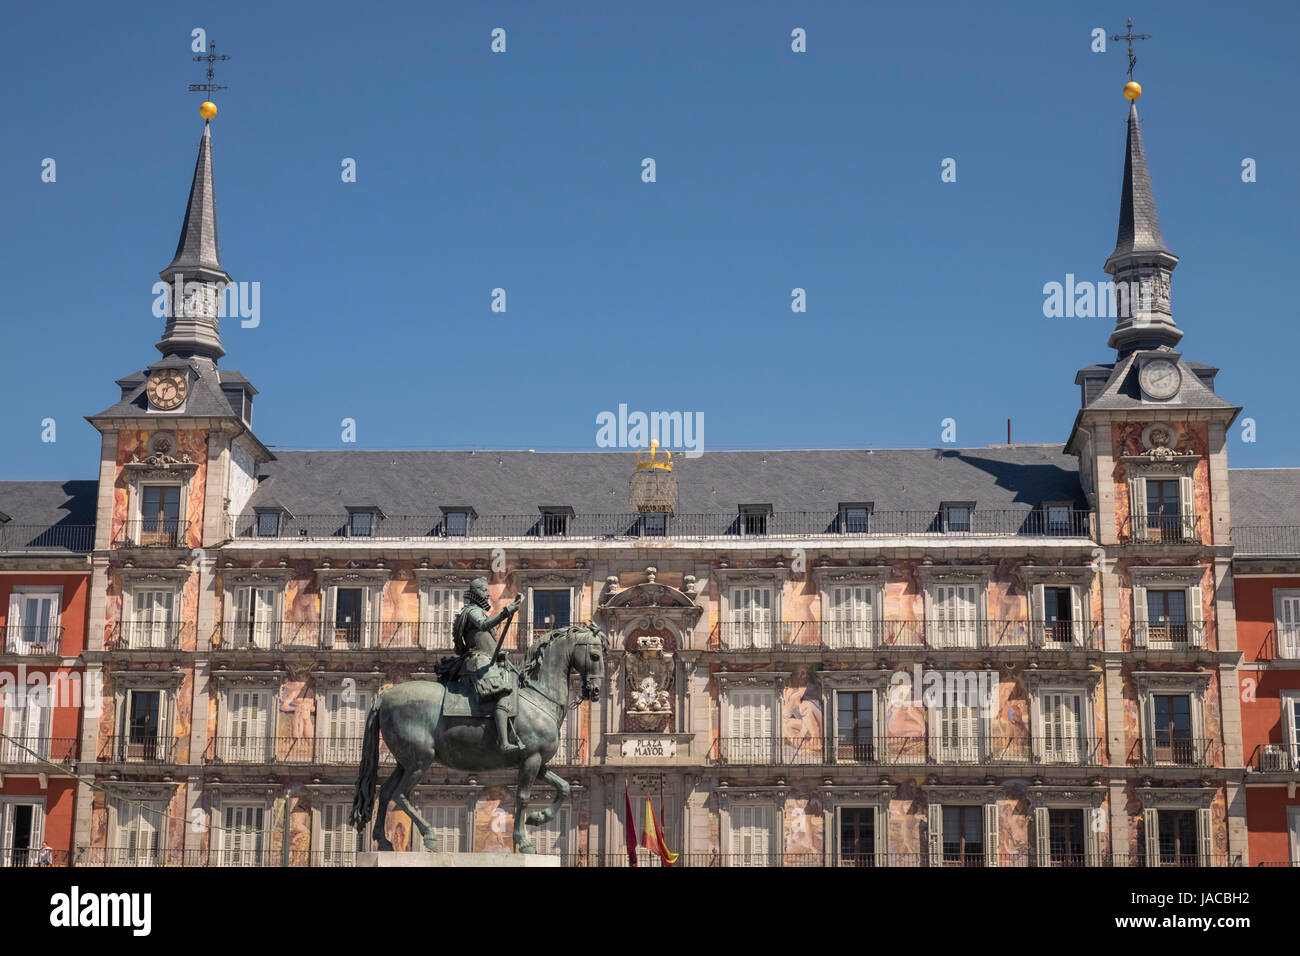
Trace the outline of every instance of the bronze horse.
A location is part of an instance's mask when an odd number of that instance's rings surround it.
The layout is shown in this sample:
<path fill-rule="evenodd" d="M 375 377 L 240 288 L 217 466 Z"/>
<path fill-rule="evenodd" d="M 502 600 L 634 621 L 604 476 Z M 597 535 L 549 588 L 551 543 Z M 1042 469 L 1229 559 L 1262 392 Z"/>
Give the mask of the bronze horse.
<path fill-rule="evenodd" d="M 412 804 L 411 794 L 434 762 L 456 770 L 481 771 L 518 768 L 513 838 L 515 852 L 536 852 L 525 831 L 525 825 L 541 825 L 551 820 L 570 791 L 568 783 L 546 765 L 558 749 L 565 714 L 569 707 L 569 675 L 576 670 L 583 682 L 582 697 L 593 701 L 599 698 L 606 636 L 596 625 L 584 624 L 552 630 L 529 652 L 521 671 L 514 731 L 522 749 L 503 754 L 490 718 L 448 717 L 442 713 L 446 684 L 419 679 L 396 685 L 378 696 L 368 712 L 361 760 L 350 821 L 360 832 L 369 820 L 375 803 L 381 733 L 398 765 L 379 790 L 378 808 L 372 833 L 380 851 L 394 849 L 383 831 L 389 800 L 409 816 L 420 833 L 426 850 L 438 850 L 431 828 Z M 532 784 L 539 776 L 556 788 L 555 798 L 544 810 L 527 812 Z"/>

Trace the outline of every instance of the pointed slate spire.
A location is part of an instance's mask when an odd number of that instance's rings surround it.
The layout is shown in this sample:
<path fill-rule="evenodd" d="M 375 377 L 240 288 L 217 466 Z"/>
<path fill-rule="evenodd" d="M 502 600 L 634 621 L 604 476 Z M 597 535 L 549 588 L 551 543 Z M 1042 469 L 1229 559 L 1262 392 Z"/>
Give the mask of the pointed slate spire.
<path fill-rule="evenodd" d="M 210 127 L 205 121 L 184 219 L 173 261 L 158 275 L 174 289 L 163 338 L 156 346 L 164 355 L 204 355 L 214 360 L 225 354 L 220 342 L 218 303 L 225 285 L 232 281 L 220 264 L 218 253 L 213 171 L 212 166 Z"/>
<path fill-rule="evenodd" d="M 1104 265 L 1104 270 L 1113 277 L 1120 306 L 1115 329 L 1108 343 L 1123 356 L 1139 349 L 1176 345 L 1183 335 L 1173 321 L 1170 300 L 1171 274 L 1179 259 L 1166 247 L 1160 228 L 1148 170 L 1138 114 L 1134 100 L 1130 108 L 1116 247 Z"/>

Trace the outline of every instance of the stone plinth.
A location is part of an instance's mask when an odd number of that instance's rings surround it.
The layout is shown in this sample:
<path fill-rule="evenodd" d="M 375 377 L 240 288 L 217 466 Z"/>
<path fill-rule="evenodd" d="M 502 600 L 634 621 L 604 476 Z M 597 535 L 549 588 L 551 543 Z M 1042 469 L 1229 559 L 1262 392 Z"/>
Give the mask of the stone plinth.
<path fill-rule="evenodd" d="M 397 868 L 420 867 L 436 868 L 471 867 L 542 868 L 561 867 L 560 855 L 542 854 L 433 852 L 361 852 L 356 855 L 356 866 L 360 868 Z"/>

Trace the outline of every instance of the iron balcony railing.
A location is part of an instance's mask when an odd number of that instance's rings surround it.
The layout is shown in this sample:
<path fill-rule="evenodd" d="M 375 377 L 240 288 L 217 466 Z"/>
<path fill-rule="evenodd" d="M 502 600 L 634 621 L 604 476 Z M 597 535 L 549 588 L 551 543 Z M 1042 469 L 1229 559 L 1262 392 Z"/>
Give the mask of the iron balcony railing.
<path fill-rule="evenodd" d="M 60 763 L 70 763 L 75 762 L 78 747 L 78 738 L 61 737 L 9 735 L 0 738 L 0 766 L 11 767 L 37 765 L 47 762 Z"/>
<path fill-rule="evenodd" d="M 1130 626 L 1131 644 L 1134 649 L 1198 649 L 1206 646 L 1206 622 L 1184 622 L 1168 624 L 1160 624 L 1145 622 L 1138 622 Z"/>
<path fill-rule="evenodd" d="M 1293 774 L 1300 773 L 1300 746 L 1280 743 L 1269 743 L 1256 746 L 1246 764 L 1248 771 L 1260 773 L 1282 773 Z"/>
<path fill-rule="evenodd" d="M 187 633 L 190 626 L 188 622 L 176 621 L 130 621 L 116 623 L 106 643 L 106 650 L 115 652 L 161 650 L 175 650 L 180 647 L 183 635 Z"/>
<path fill-rule="evenodd" d="M 178 748 L 178 741 L 174 738 L 163 739 L 153 733 L 131 733 L 124 735 L 115 735 L 101 739 L 97 757 L 99 761 L 128 763 L 167 764 L 175 762 L 175 753 Z"/>
<path fill-rule="evenodd" d="M 0 846 L 0 868 L 57 867 L 65 867 L 69 865 L 70 855 L 67 850 L 26 846 Z"/>
<path fill-rule="evenodd" d="M 113 546 L 119 548 L 123 547 L 162 548 L 185 548 L 189 547 L 191 529 L 198 530 L 197 523 L 187 522 L 171 519 L 154 519 L 123 521 L 113 537 Z"/>
<path fill-rule="evenodd" d="M 1119 539 L 1123 543 L 1185 544 L 1200 542 L 1200 515 L 1161 515 L 1149 514 L 1145 516 L 1128 516 L 1121 523 Z"/>
<path fill-rule="evenodd" d="M 1205 767 L 1209 765 L 1210 748 L 1213 742 L 1212 738 L 1200 738 L 1169 731 L 1156 731 L 1149 740 L 1145 738 L 1135 741 L 1130 751 L 1131 756 L 1139 766 L 1158 767 Z"/>
<path fill-rule="evenodd" d="M 998 867 L 1012 868 L 1145 867 L 1149 865 L 1144 855 L 1100 853 L 1096 854 L 1053 851 L 1041 857 L 1037 852 L 1027 849 L 1017 853 L 990 853 L 966 848 L 962 850 L 951 849 L 933 857 L 927 853 L 870 852 L 827 855 L 822 853 L 782 852 L 771 850 L 731 853 L 706 852 L 680 853 L 673 867 L 685 868 L 770 867 L 903 868 L 950 867 L 969 868 Z M 1208 856 L 1186 855 L 1161 862 L 1159 866 L 1192 866 L 1233 867 L 1242 865 L 1240 854 L 1215 853 Z M 564 864 L 570 866 L 627 868 L 630 864 L 626 851 L 571 855 Z M 638 867 L 659 868 L 665 866 L 658 857 L 648 851 L 639 851 L 636 857 Z M 779 833 L 772 833 L 771 839 L 779 839 Z"/>
<path fill-rule="evenodd" d="M 1245 556 L 1300 557 L 1300 526 L 1244 526 L 1231 528 L 1231 535 L 1235 554 Z"/>
<path fill-rule="evenodd" d="M 260 839 L 257 833 L 240 834 L 242 845 L 237 847 L 200 849 L 154 848 L 80 847 L 72 855 L 72 865 L 78 867 L 278 867 L 285 866 L 286 860 L 280 846 L 280 836 Z M 291 849 L 287 855 L 287 864 L 291 867 L 350 867 L 355 865 L 356 850 L 312 851 Z"/>
<path fill-rule="evenodd" d="M 357 623 L 341 623 L 317 620 L 313 621 L 264 621 L 256 622 L 230 621 L 222 622 L 213 633 L 212 648 L 224 650 L 271 650 L 287 648 L 301 648 L 356 651 L 363 650 L 411 650 L 450 651 L 452 647 L 449 623 L 434 621 L 376 621 Z"/>
<path fill-rule="evenodd" d="M 1300 660 L 1300 625 L 1294 624 L 1284 625 L 1278 628 L 1270 628 L 1256 655 L 1256 661 Z"/>
<path fill-rule="evenodd" d="M 3 653 L 27 656 L 57 656 L 61 653 L 62 639 L 64 627 L 55 625 L 24 625 L 10 624 L 4 629 Z"/>
<path fill-rule="evenodd" d="M 840 620 L 824 621 L 723 621 L 714 623 L 710 633 L 709 650 L 739 652 L 842 650 L 870 650 L 900 648 L 978 649 L 1031 648 L 1046 650 L 1095 649 L 1100 648 L 1103 630 L 1100 622 L 1005 620 L 957 620 L 899 621 L 882 619 Z"/>
<path fill-rule="evenodd" d="M 717 764 L 764 766 L 835 765 L 891 765 L 920 764 L 987 765 L 1011 763 L 1088 766 L 1097 764 L 1101 738 L 1064 734 L 1031 738 L 987 735 L 972 736 L 940 734 L 934 735 L 823 738 L 817 737 L 721 737 L 714 741 L 709 754 L 710 762 Z"/>
<path fill-rule="evenodd" d="M 82 554 L 91 552 L 94 547 L 95 525 L 17 525 L 10 523 L 0 523 L 0 553 L 67 553 Z"/>
<path fill-rule="evenodd" d="M 1049 513 L 1041 509 L 972 511 L 960 524 L 938 511 L 871 512 L 865 523 L 859 518 L 843 519 L 838 511 L 807 512 L 670 514 L 665 521 L 638 513 L 582 514 L 564 516 L 528 515 L 483 515 L 470 519 L 464 534 L 448 534 L 444 515 L 375 515 L 367 527 L 369 533 L 359 534 L 347 514 L 281 516 L 277 522 L 260 521 L 257 514 L 240 515 L 231 525 L 230 536 L 235 539 L 280 538 L 450 539 L 606 539 L 652 537 L 689 538 L 742 537 L 783 538 L 793 537 L 988 536 L 1091 537 L 1092 529 L 1091 511 L 1083 510 Z"/>

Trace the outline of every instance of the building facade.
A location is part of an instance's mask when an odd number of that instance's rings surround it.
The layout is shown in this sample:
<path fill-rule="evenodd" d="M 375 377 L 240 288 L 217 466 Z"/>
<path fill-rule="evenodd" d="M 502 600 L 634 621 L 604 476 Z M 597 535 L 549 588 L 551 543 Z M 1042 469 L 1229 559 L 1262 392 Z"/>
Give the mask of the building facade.
<path fill-rule="evenodd" d="M 1267 668 L 1256 701 L 1243 705 L 1243 670 L 1258 671 L 1259 609 L 1298 579 L 1239 577 L 1225 436 L 1239 409 L 1215 393 L 1215 367 L 1183 358 L 1169 293 L 1175 258 L 1160 234 L 1135 104 L 1130 110 L 1117 243 L 1104 268 L 1134 295 L 1109 338 L 1110 360 L 1079 370 L 1080 407 L 1065 444 L 930 450 L 715 452 L 682 462 L 606 453 L 269 451 L 252 429 L 253 385 L 223 366 L 217 304 L 228 276 L 218 259 L 211 137 L 205 124 L 177 253 L 160 277 L 175 287 L 156 362 L 119 380 L 116 403 L 88 420 L 103 436 L 94 496 L 84 657 L 87 682 L 103 689 L 95 718 L 83 721 L 76 760 L 75 863 L 143 865 L 345 865 L 372 842 L 347 826 L 366 714 L 377 693 L 398 682 L 432 678 L 471 579 L 489 577 L 494 611 L 520 593 L 524 601 L 508 645 L 518 661 L 551 629 L 591 619 L 610 636 L 603 695 L 569 710 L 553 766 L 572 786 L 572 801 L 532 839 L 574 865 L 628 865 L 624 812 L 630 799 L 639 830 L 646 800 L 662 811 L 665 838 L 683 865 L 970 866 L 1222 866 L 1296 857 L 1293 820 L 1295 715 L 1278 736 L 1289 672 Z M 432 768 L 415 797 L 445 849 L 510 852 L 513 777 Z M 389 814 L 387 836 L 399 849 L 418 847 L 405 814 Z M 1265 742 L 1283 746 L 1282 770 L 1265 761 Z"/>

